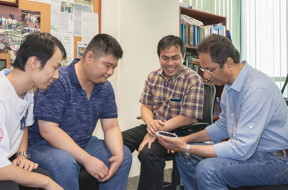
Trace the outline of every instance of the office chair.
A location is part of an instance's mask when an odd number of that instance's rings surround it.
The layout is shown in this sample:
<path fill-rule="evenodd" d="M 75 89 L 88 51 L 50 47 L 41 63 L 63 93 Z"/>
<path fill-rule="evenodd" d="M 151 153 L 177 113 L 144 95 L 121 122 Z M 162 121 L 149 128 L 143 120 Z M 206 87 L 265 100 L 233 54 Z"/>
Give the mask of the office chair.
<path fill-rule="evenodd" d="M 98 190 L 99 188 L 99 184 L 97 180 L 87 172 L 85 168 L 81 168 L 80 171 L 78 180 L 79 182 L 79 190 Z"/>
<path fill-rule="evenodd" d="M 204 100 L 203 111 L 202 120 L 196 123 L 181 127 L 172 131 L 175 133 L 179 136 L 183 136 L 200 131 L 204 129 L 209 125 L 213 123 L 213 109 L 216 91 L 216 89 L 214 85 L 206 84 L 204 84 Z M 172 174 L 171 178 L 171 182 L 170 184 L 164 183 L 164 190 L 179 190 L 184 188 L 182 187 L 179 172 L 176 163 L 174 159 L 174 155 L 169 155 L 166 159 L 166 161 L 173 160 Z"/>

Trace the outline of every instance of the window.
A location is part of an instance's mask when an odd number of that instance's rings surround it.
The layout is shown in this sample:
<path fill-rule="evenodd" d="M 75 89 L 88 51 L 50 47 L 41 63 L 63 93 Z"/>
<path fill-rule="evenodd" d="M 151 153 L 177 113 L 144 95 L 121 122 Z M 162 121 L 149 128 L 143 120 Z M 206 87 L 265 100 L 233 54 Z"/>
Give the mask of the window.
<path fill-rule="evenodd" d="M 242 59 L 247 60 L 250 65 L 259 70 L 265 73 L 273 79 L 279 87 L 281 89 L 284 83 L 287 74 L 288 68 L 287 56 L 288 52 L 287 47 L 287 5 L 286 0 L 242 0 L 242 9 L 241 50 Z"/>

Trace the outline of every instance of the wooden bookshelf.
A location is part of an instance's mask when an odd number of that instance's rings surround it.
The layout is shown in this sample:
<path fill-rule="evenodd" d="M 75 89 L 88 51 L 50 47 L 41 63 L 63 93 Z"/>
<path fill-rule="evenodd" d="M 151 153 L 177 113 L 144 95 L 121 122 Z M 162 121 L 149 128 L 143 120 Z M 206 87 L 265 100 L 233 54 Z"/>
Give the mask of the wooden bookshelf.
<path fill-rule="evenodd" d="M 218 15 L 204 11 L 199 10 L 195 9 L 188 8 L 180 6 L 179 9 L 180 9 L 179 13 L 179 21 L 180 35 L 182 38 L 182 33 L 181 28 L 182 30 L 181 21 L 181 14 L 183 14 L 203 22 L 204 26 L 222 24 L 225 28 L 224 34 L 226 34 L 226 17 Z M 197 46 L 193 46 L 186 44 L 186 55 L 190 55 L 197 56 Z M 221 95 L 223 90 L 223 86 L 216 86 L 216 97 L 222 98 L 221 97 Z M 196 73 L 197 71 L 199 75 L 203 77 L 203 74 L 201 70 L 197 68 Z M 219 116 L 215 116 L 213 120 L 217 120 Z M 191 62 L 194 64 L 191 64 L 193 70 L 193 65 L 196 64 L 196 63 Z"/>
<path fill-rule="evenodd" d="M 194 18 L 203 22 L 205 26 L 206 25 L 217 24 L 221 23 L 222 25 L 226 26 L 226 17 L 214 14 L 208 12 L 195 9 L 188 8 L 184 7 L 180 7 L 180 14 L 184 14 Z"/>

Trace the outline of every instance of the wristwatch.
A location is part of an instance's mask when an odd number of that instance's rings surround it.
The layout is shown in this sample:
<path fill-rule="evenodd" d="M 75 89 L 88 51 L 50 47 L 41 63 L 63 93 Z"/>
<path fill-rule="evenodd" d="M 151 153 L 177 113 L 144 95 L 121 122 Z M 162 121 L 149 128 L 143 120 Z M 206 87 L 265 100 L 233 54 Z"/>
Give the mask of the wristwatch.
<path fill-rule="evenodd" d="M 16 155 L 17 156 L 21 155 L 28 159 L 31 159 L 31 156 L 29 152 L 27 151 L 19 151 L 21 152 L 17 152 Z"/>
<path fill-rule="evenodd" d="M 185 148 L 185 154 L 186 156 L 190 156 L 190 149 L 191 145 L 189 144 L 187 144 Z"/>

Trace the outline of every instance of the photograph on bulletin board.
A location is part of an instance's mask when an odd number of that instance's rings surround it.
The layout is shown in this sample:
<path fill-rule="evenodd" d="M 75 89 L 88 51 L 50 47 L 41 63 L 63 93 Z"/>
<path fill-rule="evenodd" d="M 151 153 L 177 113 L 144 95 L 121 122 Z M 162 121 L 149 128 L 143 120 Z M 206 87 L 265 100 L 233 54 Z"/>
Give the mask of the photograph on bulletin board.
<path fill-rule="evenodd" d="M 40 32 L 40 12 L 38 12 L 27 10 L 23 10 L 22 13 L 22 19 L 23 23 L 22 34 L 24 34 L 34 32 Z"/>
<path fill-rule="evenodd" d="M 16 7 L 15 7 L 0 5 L 0 19 L 1 17 L 0 24 L 0 39 L 1 41 L 0 48 L 2 52 L 6 52 L 10 50 L 17 50 L 19 47 L 22 37 L 22 20 L 21 15 L 22 17 L 22 11 Z M 4 49 L 3 47 L 4 44 Z"/>

